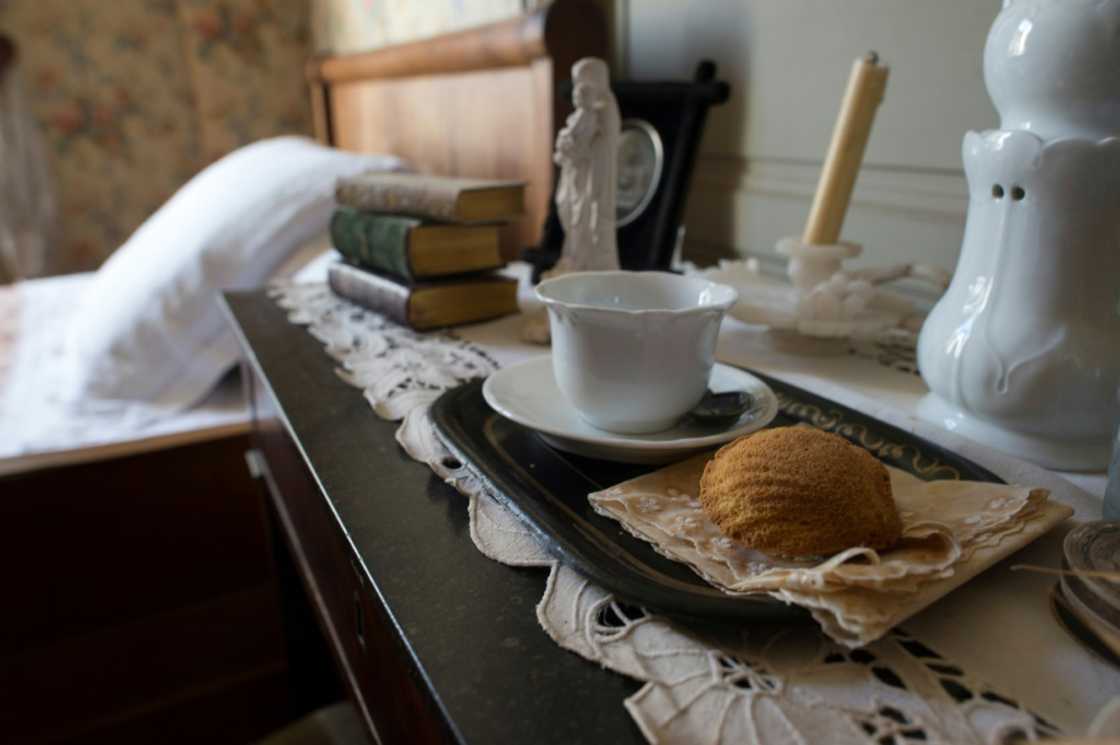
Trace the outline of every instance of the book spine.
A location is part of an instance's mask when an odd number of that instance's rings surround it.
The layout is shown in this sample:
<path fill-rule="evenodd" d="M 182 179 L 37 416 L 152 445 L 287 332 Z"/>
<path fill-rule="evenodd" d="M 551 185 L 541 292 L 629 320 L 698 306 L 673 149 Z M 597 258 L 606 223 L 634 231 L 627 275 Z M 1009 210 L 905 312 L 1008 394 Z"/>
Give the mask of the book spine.
<path fill-rule="evenodd" d="M 411 230 L 419 224 L 418 220 L 396 216 L 367 214 L 346 206 L 340 206 L 335 210 L 330 223 L 330 233 L 333 246 L 351 263 L 396 275 L 409 282 L 414 281 L 409 258 L 409 238 Z"/>
<path fill-rule="evenodd" d="M 359 210 L 412 215 L 442 221 L 455 221 L 459 190 L 442 184 L 420 181 L 411 184 L 397 183 L 378 183 L 368 180 L 342 178 L 337 184 L 335 194 L 337 203 Z"/>
<path fill-rule="evenodd" d="M 409 309 L 410 288 L 386 278 L 375 275 L 365 270 L 342 263 L 335 263 L 328 268 L 328 285 L 334 293 L 367 309 L 381 314 L 398 324 L 410 326 Z"/>

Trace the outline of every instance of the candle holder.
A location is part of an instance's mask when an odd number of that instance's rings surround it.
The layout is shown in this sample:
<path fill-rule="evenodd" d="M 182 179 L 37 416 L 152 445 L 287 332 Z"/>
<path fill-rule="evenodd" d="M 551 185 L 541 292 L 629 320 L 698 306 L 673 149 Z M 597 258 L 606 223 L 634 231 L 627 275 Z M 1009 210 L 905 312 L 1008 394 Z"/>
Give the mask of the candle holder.
<path fill-rule="evenodd" d="M 880 286 L 888 282 L 905 277 L 929 280 L 943 289 L 948 283 L 948 273 L 933 267 L 907 264 L 858 270 L 844 270 L 843 261 L 859 256 L 862 246 L 838 240 L 876 112 L 885 92 L 889 69 L 880 63 L 878 55 L 872 51 L 854 63 L 805 230 L 801 238 L 783 238 L 776 246 L 777 253 L 788 258 L 787 273 L 789 284 L 760 274 L 756 260 L 721 262 L 719 268 L 704 273 L 708 278 L 736 286 L 741 298 L 729 314 L 748 323 L 764 325 L 777 332 L 790 332 L 821 341 L 817 345 L 783 344 L 786 351 L 815 353 L 846 351 L 846 345 L 829 344 L 824 340 L 875 337 L 887 331 L 904 330 L 913 339 L 921 318 L 920 310 L 906 299 Z"/>
<path fill-rule="evenodd" d="M 721 262 L 718 268 L 703 273 L 709 279 L 734 286 L 740 292 L 740 301 L 728 313 L 746 323 L 765 326 L 784 335 L 792 333 L 820 342 L 820 344 L 784 344 L 784 350 L 816 354 L 828 351 L 844 353 L 847 345 L 827 344 L 827 340 L 872 339 L 888 334 L 915 342 L 924 314 L 913 302 L 885 287 L 887 283 L 904 278 L 923 280 L 942 290 L 948 285 L 949 273 L 937 267 L 914 264 L 904 264 L 845 271 L 843 261 L 859 256 L 863 247 L 853 243 L 805 244 L 800 239 L 789 237 L 778 242 L 776 252 L 789 258 L 787 269 L 788 282 L 761 274 L 756 260 Z"/>

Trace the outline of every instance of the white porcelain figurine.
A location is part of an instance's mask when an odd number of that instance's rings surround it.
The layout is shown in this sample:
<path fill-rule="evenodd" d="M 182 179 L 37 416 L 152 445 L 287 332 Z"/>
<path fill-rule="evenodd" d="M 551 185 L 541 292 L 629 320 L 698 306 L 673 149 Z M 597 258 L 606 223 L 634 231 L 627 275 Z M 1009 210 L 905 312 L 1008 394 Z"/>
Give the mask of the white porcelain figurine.
<path fill-rule="evenodd" d="M 606 271 L 619 269 L 616 235 L 617 156 L 621 122 L 619 109 L 610 88 L 609 69 L 603 60 L 589 57 L 577 61 L 572 68 L 574 110 L 557 136 L 554 160 L 561 170 L 555 197 L 558 217 L 564 231 L 561 255 L 556 265 L 542 276 L 546 279 L 577 271 Z M 542 312 L 529 315 L 521 335 L 528 341 L 545 344 L 550 341 L 547 317 Z"/>
<path fill-rule="evenodd" d="M 991 28 L 984 56 L 985 82 L 1001 118 L 1001 129 L 965 135 L 962 152 L 971 198 L 959 263 L 949 289 L 926 320 L 919 341 L 917 362 L 933 394 L 922 402 L 923 415 L 986 444 L 1054 468 L 1095 469 L 1107 466 L 1111 434 L 1120 420 L 1117 394 L 1120 383 L 1120 0 L 1009 0 Z"/>
<path fill-rule="evenodd" d="M 615 270 L 619 268 L 616 234 L 617 149 L 621 124 L 618 106 L 610 89 L 608 66 L 598 58 L 585 58 L 578 61 L 572 68 L 574 110 L 557 136 L 554 160 L 561 170 L 555 198 L 558 216 L 565 233 L 561 256 L 557 264 L 546 276 L 556 276 L 573 271 Z"/>

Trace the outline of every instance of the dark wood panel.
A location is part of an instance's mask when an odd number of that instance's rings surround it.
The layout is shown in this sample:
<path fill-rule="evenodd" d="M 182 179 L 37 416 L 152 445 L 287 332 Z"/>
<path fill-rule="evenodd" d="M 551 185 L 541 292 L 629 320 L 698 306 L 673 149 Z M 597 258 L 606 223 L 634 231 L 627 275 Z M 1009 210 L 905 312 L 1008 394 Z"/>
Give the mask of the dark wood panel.
<path fill-rule="evenodd" d="M 4 741 L 65 743 L 244 742 L 258 738 L 304 712 L 293 705 L 278 602 L 263 484 L 250 476 L 244 457 L 250 440 L 245 434 L 136 455 L 0 478 L 0 573 L 8 601 L 0 618 L 0 689 L 6 693 L 0 716 Z"/>
<path fill-rule="evenodd" d="M 0 613 L 0 656 L 28 646 L 173 608 L 267 581 L 272 572 L 265 527 L 264 501 L 260 484 L 249 476 L 243 456 L 249 442 L 245 435 L 153 453 L 43 471 L 0 479 L 0 575 L 13 612 Z"/>
<path fill-rule="evenodd" d="M 61 742 L 146 719 L 162 709 L 179 708 L 188 717 L 189 701 L 254 680 L 282 675 L 286 668 L 274 586 L 268 584 L 194 605 L 65 639 L 0 658 L 0 691 L 4 691 L 4 704 L 0 708 L 0 729 L 6 742 Z M 271 702 L 275 712 L 287 713 L 283 699 Z M 245 713 L 245 717 L 260 716 L 260 711 Z"/>
<path fill-rule="evenodd" d="M 289 723 L 294 715 L 282 705 L 288 688 L 287 670 L 275 672 L 264 671 L 203 691 L 198 695 L 149 710 L 134 713 L 126 720 L 99 727 L 67 740 L 66 745 L 195 745 L 242 745 L 257 741 Z"/>
<path fill-rule="evenodd" d="M 403 646 L 399 643 L 386 613 L 339 524 L 283 424 L 268 386 L 256 375 L 252 379 L 254 418 L 254 441 L 262 455 L 273 506 L 311 602 L 332 649 L 337 664 L 368 729 L 381 743 L 454 743 L 453 736 L 442 723 L 433 701 L 423 688 Z M 247 369 L 242 372 L 248 378 L 252 372 Z"/>

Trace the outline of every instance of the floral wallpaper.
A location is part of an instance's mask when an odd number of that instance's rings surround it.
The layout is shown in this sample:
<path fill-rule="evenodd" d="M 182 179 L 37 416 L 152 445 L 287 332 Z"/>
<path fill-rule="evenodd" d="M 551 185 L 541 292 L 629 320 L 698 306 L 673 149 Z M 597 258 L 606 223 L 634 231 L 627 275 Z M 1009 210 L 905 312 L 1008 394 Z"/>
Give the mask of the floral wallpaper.
<path fill-rule="evenodd" d="M 178 0 L 177 7 L 199 120 L 199 134 L 203 157 L 208 163 L 246 143 L 280 133 L 311 132 L 310 111 L 304 69 L 309 53 L 309 0 L 222 0 Z"/>
<path fill-rule="evenodd" d="M 310 131 L 309 106 L 302 71 L 309 49 L 310 0 L 22 0 L 0 5 L 0 27 L 16 40 L 19 50 L 19 68 L 47 144 L 60 206 L 62 245 L 55 253 L 57 271 L 75 271 L 95 268 L 183 183 L 208 163 L 242 144 L 270 135 Z"/>
<path fill-rule="evenodd" d="M 310 52 L 337 53 L 360 51 L 505 19 L 545 4 L 549 0 L 20 0 L 0 3 L 0 29 L 17 40 L 20 72 L 48 149 L 50 172 L 58 193 L 61 242 L 52 252 L 54 272 L 95 269 L 155 210 L 202 167 L 243 144 L 280 133 L 311 133 L 310 111 L 303 69 Z"/>
<path fill-rule="evenodd" d="M 93 0 L 40 0 L 6 4 L 0 24 L 18 43 L 19 65 L 33 110 L 40 123 L 50 152 L 63 225 L 64 250 L 55 252 L 59 268 L 72 271 L 94 267 L 196 170 L 200 157 L 189 79 L 182 61 L 174 2 L 126 2 L 130 12 L 103 13 L 104 4 Z"/>

